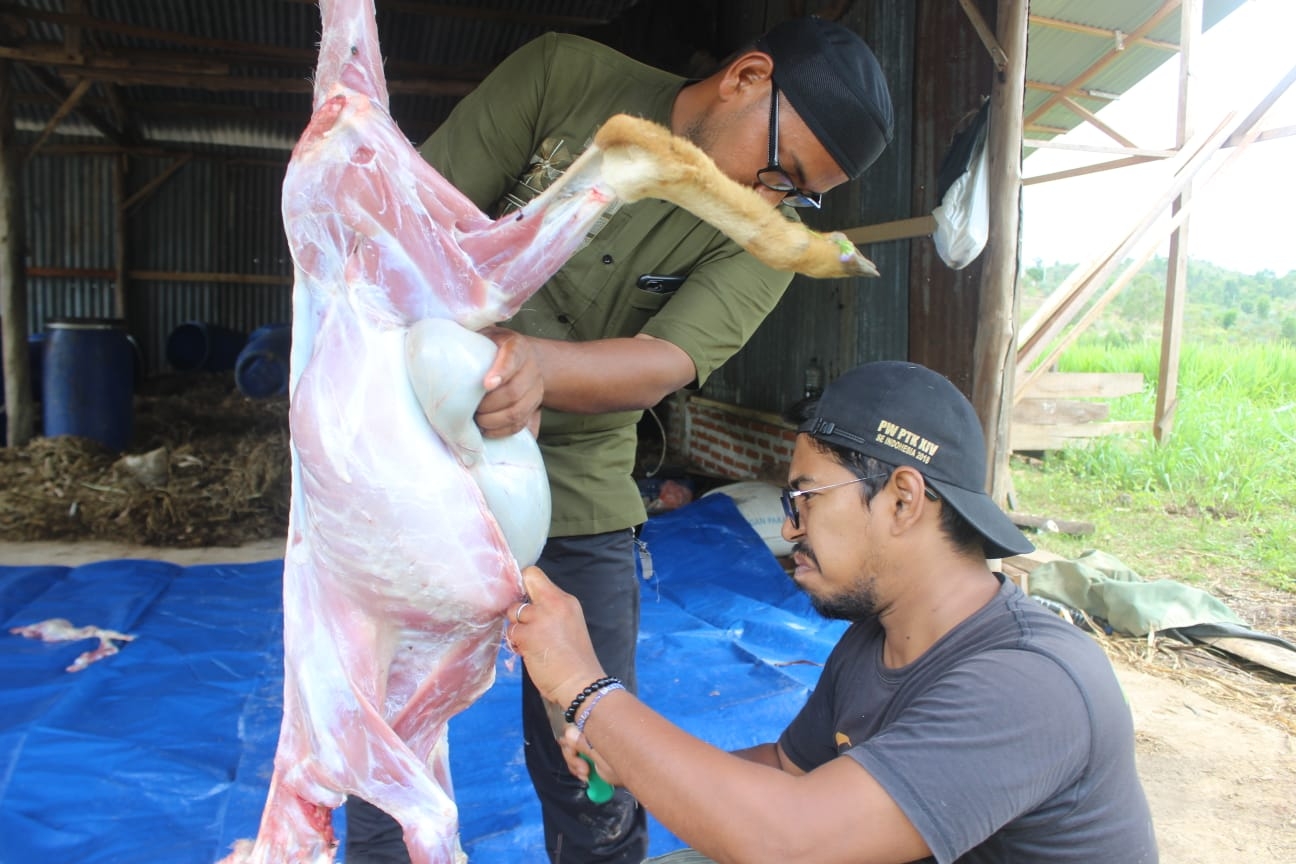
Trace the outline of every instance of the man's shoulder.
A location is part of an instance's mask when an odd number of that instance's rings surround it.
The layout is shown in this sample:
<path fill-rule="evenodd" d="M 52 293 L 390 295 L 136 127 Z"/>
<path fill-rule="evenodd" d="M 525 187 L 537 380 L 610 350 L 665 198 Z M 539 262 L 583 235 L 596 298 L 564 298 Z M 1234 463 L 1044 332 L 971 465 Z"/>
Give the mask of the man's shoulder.
<path fill-rule="evenodd" d="M 678 78 L 673 74 L 641 62 L 609 46 L 586 37 L 571 34 L 551 32 L 537 38 L 527 47 L 542 52 L 547 62 L 556 71 L 573 72 L 577 69 L 600 68 L 611 68 L 617 70 L 618 74 L 627 74 L 653 80 Z"/>

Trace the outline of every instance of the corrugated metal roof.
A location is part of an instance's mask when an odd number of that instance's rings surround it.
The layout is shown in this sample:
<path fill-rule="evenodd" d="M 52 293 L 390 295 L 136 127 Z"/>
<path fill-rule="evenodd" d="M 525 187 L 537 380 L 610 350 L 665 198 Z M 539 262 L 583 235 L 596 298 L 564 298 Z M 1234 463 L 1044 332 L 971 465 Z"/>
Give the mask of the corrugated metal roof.
<path fill-rule="evenodd" d="M 1025 107 L 1027 137 L 1047 139 L 1086 122 L 1078 113 L 1060 104 L 1044 108 L 1056 95 L 1045 87 L 1065 88 L 1082 77 L 1074 101 L 1090 112 L 1097 111 L 1125 92 L 1165 62 L 1177 57 L 1181 15 L 1175 0 L 1034 0 L 1030 4 L 1031 20 L 1028 33 L 1027 84 Z M 1244 0 L 1203 0 L 1203 30 L 1208 29 L 1243 4 Z M 1158 23 L 1144 32 L 1146 23 L 1158 17 Z M 1101 67 L 1086 77 L 1086 73 L 1097 65 Z M 1145 40 L 1132 38 L 1141 32 Z"/>

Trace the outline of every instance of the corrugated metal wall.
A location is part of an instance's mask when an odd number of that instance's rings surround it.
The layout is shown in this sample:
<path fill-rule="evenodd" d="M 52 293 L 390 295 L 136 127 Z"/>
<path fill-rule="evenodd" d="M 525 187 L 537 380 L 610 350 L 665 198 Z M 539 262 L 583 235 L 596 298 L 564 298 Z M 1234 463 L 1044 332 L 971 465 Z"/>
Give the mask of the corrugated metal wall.
<path fill-rule="evenodd" d="M 261 324 L 290 320 L 290 268 L 278 207 L 286 154 L 274 152 L 261 159 L 204 156 L 188 163 L 126 215 L 127 270 L 279 277 L 279 285 L 197 278 L 135 279 L 128 286 L 127 317 L 151 374 L 165 369 L 165 338 L 184 321 L 201 320 L 248 332 Z M 780 412 L 801 395 L 804 369 L 813 357 L 830 377 L 869 359 L 908 357 L 935 367 L 969 390 L 979 263 L 955 274 L 936 257 L 930 239 L 876 244 L 865 250 L 880 265 L 881 279 L 824 282 L 799 278 L 748 346 L 708 382 L 706 394 L 760 410 Z M 843 229 L 928 213 L 934 205 L 935 172 L 959 120 L 989 91 L 990 61 L 957 4 L 941 2 L 895 3 L 886 0 L 852 3 L 843 22 L 861 32 L 874 48 L 891 84 L 896 111 L 896 140 L 859 183 L 830 193 L 823 209 L 806 220 L 819 229 Z M 30 278 L 29 328 L 36 333 L 50 317 L 111 315 L 114 219 L 112 156 L 36 156 L 22 172 L 28 210 L 29 268 L 99 270 L 101 277 L 49 276 Z M 788 15 L 791 3 L 708 0 L 700 5 L 700 25 L 718 47 L 734 48 Z M 168 168 L 168 158 L 132 158 L 125 185 L 127 197 Z M 917 90 L 915 68 L 925 70 Z"/>
<path fill-rule="evenodd" d="M 913 143 L 912 215 L 929 214 L 940 203 L 937 199 L 937 172 L 959 125 L 980 108 L 983 98 L 990 96 L 995 66 L 957 3 L 919 3 L 914 41 L 916 67 L 923 70 L 913 93 L 915 123 Z M 972 394 L 972 376 L 982 262 L 981 256 L 961 271 L 950 270 L 938 256 L 931 238 L 907 241 L 911 271 L 909 298 L 909 359 L 943 373 L 966 394 Z M 996 2 L 979 0 L 978 6 L 992 28 L 995 22 Z"/>
<path fill-rule="evenodd" d="M 265 160 L 201 158 L 190 161 L 126 213 L 127 272 L 175 275 L 128 280 L 126 316 L 130 332 L 140 346 L 149 375 L 166 369 L 165 339 L 178 324 L 199 320 L 247 333 L 264 324 L 291 320 L 291 266 L 279 212 L 280 190 L 287 157 L 274 153 Z M 28 331 L 40 333 L 51 318 L 113 316 L 117 205 L 113 196 L 115 157 L 84 155 L 75 157 L 37 156 L 23 171 L 29 272 L 56 274 L 29 277 Z M 172 162 L 164 157 L 132 159 L 125 181 L 126 198 L 164 172 Z M 252 277 L 252 284 L 240 284 L 237 277 Z M 91 276 L 76 271 L 98 271 Z"/>
<path fill-rule="evenodd" d="M 881 271 L 881 278 L 825 281 L 796 277 L 782 301 L 743 350 L 713 376 L 702 392 L 711 397 L 758 410 L 781 413 L 802 396 L 805 368 L 814 358 L 829 379 L 866 360 L 904 358 L 908 353 L 909 260 L 905 243 L 887 243 L 864 249 Z M 858 182 L 829 192 L 819 213 L 805 215 L 807 223 L 820 230 L 843 229 L 908 217 L 912 186 L 910 156 L 913 133 L 914 28 L 917 7 L 930 5 L 874 0 L 854 3 L 842 21 L 863 35 L 879 59 L 891 88 L 897 128 L 892 144 Z M 779 13 L 752 22 L 755 34 L 783 17 L 787 3 L 766 4 Z"/>

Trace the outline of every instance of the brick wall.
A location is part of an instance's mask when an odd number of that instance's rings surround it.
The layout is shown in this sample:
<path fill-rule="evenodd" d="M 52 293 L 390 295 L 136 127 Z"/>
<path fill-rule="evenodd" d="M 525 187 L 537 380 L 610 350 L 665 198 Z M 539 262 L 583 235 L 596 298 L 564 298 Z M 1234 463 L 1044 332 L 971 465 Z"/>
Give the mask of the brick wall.
<path fill-rule="evenodd" d="M 670 450 L 682 456 L 690 467 L 700 473 L 737 480 L 759 479 L 782 486 L 785 482 L 795 440 L 795 429 L 777 416 L 696 396 L 687 396 L 680 394 L 671 403 L 667 429 Z"/>

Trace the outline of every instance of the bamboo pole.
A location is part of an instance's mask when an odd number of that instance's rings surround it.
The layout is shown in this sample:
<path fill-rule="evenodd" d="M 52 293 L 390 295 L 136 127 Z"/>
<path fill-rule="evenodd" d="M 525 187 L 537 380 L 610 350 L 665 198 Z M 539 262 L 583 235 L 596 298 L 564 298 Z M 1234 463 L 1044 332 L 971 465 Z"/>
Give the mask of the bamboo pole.
<path fill-rule="evenodd" d="M 996 24 L 997 38 L 1007 62 L 992 86 L 989 129 L 987 136 L 990 223 L 980 290 L 977 332 L 974 347 L 973 402 L 985 430 L 987 477 L 987 490 L 1001 506 L 1006 504 L 1012 486 L 1008 467 L 1015 367 L 1014 329 L 1018 311 L 1019 229 L 1021 186 L 1021 161 L 1029 0 L 998 0 Z"/>

